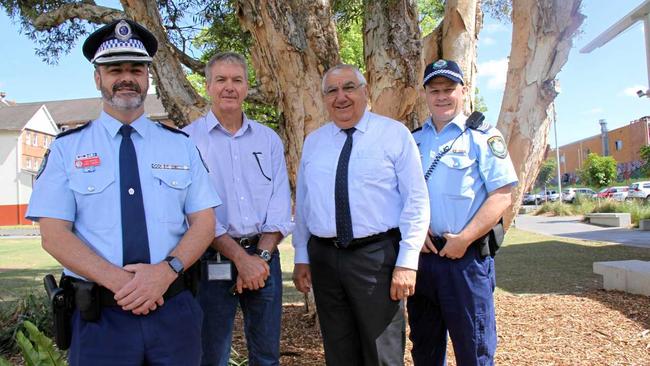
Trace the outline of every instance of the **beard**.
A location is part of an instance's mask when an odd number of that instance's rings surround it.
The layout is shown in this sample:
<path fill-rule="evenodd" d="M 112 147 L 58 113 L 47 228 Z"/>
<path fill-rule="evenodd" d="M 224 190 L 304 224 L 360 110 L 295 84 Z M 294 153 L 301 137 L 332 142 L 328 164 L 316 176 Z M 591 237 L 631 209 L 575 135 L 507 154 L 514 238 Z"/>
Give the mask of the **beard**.
<path fill-rule="evenodd" d="M 110 90 L 103 85 L 100 80 L 100 88 L 103 100 L 112 107 L 119 110 L 131 110 L 139 108 L 142 106 L 146 97 L 146 91 L 143 92 L 139 85 L 133 82 L 121 82 L 114 84 Z M 116 95 L 117 91 L 121 89 L 126 89 L 138 93 L 138 95 L 132 96 Z"/>

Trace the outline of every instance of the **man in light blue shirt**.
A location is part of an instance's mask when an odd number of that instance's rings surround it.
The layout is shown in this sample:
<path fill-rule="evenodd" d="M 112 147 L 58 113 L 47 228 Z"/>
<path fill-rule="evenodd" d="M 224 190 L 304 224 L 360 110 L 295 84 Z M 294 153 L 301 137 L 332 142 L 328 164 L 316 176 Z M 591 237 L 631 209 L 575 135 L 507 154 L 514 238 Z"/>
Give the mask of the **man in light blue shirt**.
<path fill-rule="evenodd" d="M 413 293 L 420 249 L 424 240 L 429 220 L 428 198 L 415 143 L 407 128 L 401 123 L 367 111 L 366 80 L 357 68 L 349 65 L 338 65 L 324 75 L 322 86 L 324 101 L 332 121 L 310 134 L 305 141 L 298 175 L 296 203 L 296 224 L 293 240 L 295 251 L 294 283 L 299 291 L 306 293 L 313 287 L 324 344 L 327 365 L 403 365 L 405 337 L 404 299 Z"/>
<path fill-rule="evenodd" d="M 238 303 L 242 308 L 250 365 L 279 365 L 280 349 L 280 325 L 282 301 L 282 275 L 277 244 L 292 231 L 290 193 L 282 142 L 278 135 L 271 129 L 246 117 L 242 110 L 242 104 L 247 95 L 247 68 L 244 56 L 226 51 L 213 56 L 205 67 L 207 89 L 212 101 L 211 108 L 207 115 L 198 119 L 184 129 L 197 144 L 211 173 L 210 178 L 219 195 L 225 198 L 225 203 L 216 209 L 217 222 L 216 235 L 211 247 L 203 257 L 208 274 L 225 268 L 226 275 L 203 279 L 198 297 L 205 314 L 203 325 L 203 351 L 202 364 L 227 366 L 230 354 L 233 324 Z M 237 271 L 231 271 L 232 262 Z M 238 296 L 231 293 L 233 287 Z"/>
<path fill-rule="evenodd" d="M 415 293 L 408 301 L 410 337 L 413 343 L 412 355 L 415 365 L 444 365 L 446 360 L 447 332 L 451 337 L 458 365 L 493 365 L 497 339 L 493 295 L 495 284 L 494 262 L 489 247 L 503 231 L 500 219 L 511 203 L 511 189 L 517 182 L 517 177 L 509 157 L 506 145 L 499 131 L 489 125 L 474 123 L 462 114 L 463 101 L 467 91 L 464 85 L 462 72 L 454 61 L 440 60 L 427 66 L 423 82 L 426 101 L 431 115 L 420 128 L 413 132 L 419 148 L 430 197 L 431 220 L 428 235 L 420 257 Z"/>
<path fill-rule="evenodd" d="M 153 35 L 140 25 L 130 20 L 118 20 L 97 30 L 84 43 L 84 54 L 95 66 L 95 82 L 103 97 L 103 110 L 99 118 L 78 128 L 61 133 L 52 144 L 36 180 L 26 217 L 40 223 L 43 248 L 65 267 L 65 291 L 74 291 L 75 309 L 72 318 L 72 336 L 68 360 L 71 365 L 113 365 L 122 364 L 197 365 L 200 359 L 200 339 L 201 309 L 187 287 L 183 272 L 199 258 L 214 236 L 214 207 L 220 204 L 195 145 L 179 130 L 151 121 L 144 116 L 144 100 L 147 95 L 150 62 L 156 51 L 157 43 Z"/>

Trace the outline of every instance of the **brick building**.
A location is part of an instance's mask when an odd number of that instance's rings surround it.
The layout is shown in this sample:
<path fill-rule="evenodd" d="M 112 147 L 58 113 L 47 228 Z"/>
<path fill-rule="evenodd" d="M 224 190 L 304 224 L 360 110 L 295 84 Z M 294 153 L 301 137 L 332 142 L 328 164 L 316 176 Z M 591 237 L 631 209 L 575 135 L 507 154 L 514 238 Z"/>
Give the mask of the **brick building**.
<path fill-rule="evenodd" d="M 575 183 L 577 178 L 577 171 L 582 168 L 583 163 L 589 153 L 595 153 L 602 156 L 612 156 L 617 162 L 619 179 L 626 179 L 635 177 L 641 164 L 639 151 L 642 146 L 650 145 L 650 116 L 645 116 L 637 120 L 631 121 L 628 125 L 608 131 L 606 122 L 601 119 L 601 134 L 593 136 L 559 147 L 560 157 L 560 167 L 564 183 Z M 550 149 L 547 156 L 555 156 L 555 149 Z"/>

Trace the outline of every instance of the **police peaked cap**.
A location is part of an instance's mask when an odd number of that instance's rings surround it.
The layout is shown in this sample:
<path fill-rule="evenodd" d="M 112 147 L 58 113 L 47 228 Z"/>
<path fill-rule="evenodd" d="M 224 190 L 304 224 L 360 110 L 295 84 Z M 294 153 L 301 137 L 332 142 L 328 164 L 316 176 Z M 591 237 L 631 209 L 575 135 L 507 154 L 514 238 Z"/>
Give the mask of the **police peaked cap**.
<path fill-rule="evenodd" d="M 449 60 L 440 59 L 428 65 L 425 70 L 423 81 L 423 86 L 426 86 L 427 83 L 435 77 L 440 76 L 448 78 L 454 82 L 459 84 L 464 85 L 463 76 L 462 71 L 457 63 L 453 61 Z"/>
<path fill-rule="evenodd" d="M 145 63 L 150 63 L 158 48 L 158 42 L 151 32 L 139 24 L 129 19 L 119 19 L 96 30 L 85 41 L 82 48 L 84 56 L 92 63 L 98 65 L 128 62 Z"/>

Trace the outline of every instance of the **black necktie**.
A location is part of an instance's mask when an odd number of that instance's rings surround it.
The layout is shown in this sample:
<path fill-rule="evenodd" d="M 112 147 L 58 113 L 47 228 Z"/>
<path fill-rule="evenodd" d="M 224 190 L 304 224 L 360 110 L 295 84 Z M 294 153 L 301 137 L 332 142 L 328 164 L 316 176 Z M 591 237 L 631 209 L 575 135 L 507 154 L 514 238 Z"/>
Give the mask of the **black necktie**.
<path fill-rule="evenodd" d="M 347 247 L 354 237 L 353 234 L 352 223 L 350 211 L 348 184 L 348 169 L 353 140 L 353 134 L 356 128 L 352 128 L 341 130 L 348 134 L 340 154 L 336 173 L 335 186 L 335 211 L 337 235 L 337 239 L 341 247 Z"/>
<path fill-rule="evenodd" d="M 121 213 L 123 248 L 123 265 L 138 263 L 150 263 L 149 245 L 147 232 L 147 228 L 136 153 L 131 136 L 133 129 L 130 125 L 123 125 L 119 132 L 122 136 L 119 155 L 120 181 Z"/>

